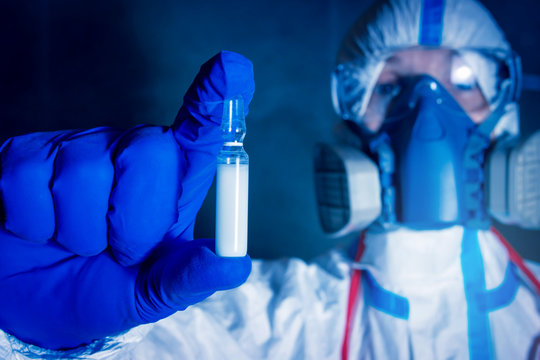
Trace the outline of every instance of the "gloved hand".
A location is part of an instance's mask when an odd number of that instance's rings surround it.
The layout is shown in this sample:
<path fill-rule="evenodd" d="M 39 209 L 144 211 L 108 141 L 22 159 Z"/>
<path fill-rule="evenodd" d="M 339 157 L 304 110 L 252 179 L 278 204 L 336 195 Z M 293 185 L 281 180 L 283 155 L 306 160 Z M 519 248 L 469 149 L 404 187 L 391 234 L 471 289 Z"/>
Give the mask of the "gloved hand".
<path fill-rule="evenodd" d="M 214 254 L 212 240 L 191 240 L 194 220 L 214 176 L 217 155 L 222 143 L 220 131 L 224 99 L 237 95 L 244 96 L 246 109 L 254 90 L 252 64 L 243 56 L 230 52 L 222 52 L 204 64 L 184 98 L 184 102 L 172 127 L 142 126 L 123 132 L 109 128 L 31 134 L 10 139 L 2 145 L 0 186 L 3 221 L 0 230 L 0 328 L 24 341 L 50 349 L 73 348 L 118 333 L 140 324 L 157 321 L 204 299 L 216 291 L 236 287 L 245 281 L 251 269 L 250 258 L 220 258 Z"/>

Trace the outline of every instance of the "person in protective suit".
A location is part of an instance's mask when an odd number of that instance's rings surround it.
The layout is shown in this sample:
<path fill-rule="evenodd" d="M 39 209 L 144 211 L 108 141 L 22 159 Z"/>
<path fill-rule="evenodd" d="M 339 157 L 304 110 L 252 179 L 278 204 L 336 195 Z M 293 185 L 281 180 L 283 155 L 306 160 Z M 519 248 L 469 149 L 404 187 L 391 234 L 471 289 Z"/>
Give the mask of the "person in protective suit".
<path fill-rule="evenodd" d="M 251 63 L 238 54 L 223 52 L 205 64 L 186 95 L 175 124 L 171 128 L 142 126 L 123 133 L 111 129 L 33 134 L 8 140 L 2 147 L 2 175 L 0 179 L 4 218 L 0 238 L 0 329 L 0 354 L 5 358 L 150 358 L 319 359 L 334 358 L 389 359 L 429 358 L 438 359 L 536 358 L 540 342 L 539 285 L 533 273 L 490 225 L 490 215 L 524 226 L 537 226 L 529 199 L 517 196 L 501 204 L 496 196 L 510 185 L 493 180 L 522 179 L 521 188 L 529 178 L 508 175 L 525 171 L 527 161 L 538 162 L 534 140 L 514 145 L 518 134 L 519 61 L 487 10 L 474 0 L 384 0 L 376 2 L 351 28 L 340 49 L 332 79 L 333 104 L 343 121 L 335 128 L 343 144 L 318 146 L 315 155 L 315 175 L 320 218 L 324 230 L 335 235 L 362 230 L 353 252 L 336 249 L 308 263 L 295 258 L 272 261 L 216 258 L 209 241 L 191 240 L 194 217 L 212 179 L 220 143 L 219 126 L 223 100 L 241 94 L 248 104 L 254 90 Z M 506 162 L 501 177 L 494 159 L 527 158 Z M 246 282 L 234 290 L 214 293 Z"/>

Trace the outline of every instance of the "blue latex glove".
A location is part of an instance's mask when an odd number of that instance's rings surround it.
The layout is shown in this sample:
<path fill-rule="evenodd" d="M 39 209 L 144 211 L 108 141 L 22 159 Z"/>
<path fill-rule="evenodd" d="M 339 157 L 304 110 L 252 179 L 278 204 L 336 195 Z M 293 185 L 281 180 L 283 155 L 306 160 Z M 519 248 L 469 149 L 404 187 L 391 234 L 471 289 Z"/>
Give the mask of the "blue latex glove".
<path fill-rule="evenodd" d="M 0 233 L 0 328 L 24 341 L 50 349 L 73 348 L 118 333 L 140 324 L 157 321 L 204 299 L 216 291 L 236 287 L 245 281 L 251 269 L 250 258 L 220 258 L 213 253 L 213 240 L 191 240 L 194 220 L 215 174 L 216 156 L 222 144 L 220 129 L 224 99 L 241 94 L 247 107 L 254 90 L 252 65 L 246 58 L 231 52 L 222 52 L 204 64 L 184 98 L 184 102 L 172 127 L 142 126 L 123 132 L 108 128 L 31 134 L 10 139 L 2 146 L 0 186 L 4 218 Z"/>

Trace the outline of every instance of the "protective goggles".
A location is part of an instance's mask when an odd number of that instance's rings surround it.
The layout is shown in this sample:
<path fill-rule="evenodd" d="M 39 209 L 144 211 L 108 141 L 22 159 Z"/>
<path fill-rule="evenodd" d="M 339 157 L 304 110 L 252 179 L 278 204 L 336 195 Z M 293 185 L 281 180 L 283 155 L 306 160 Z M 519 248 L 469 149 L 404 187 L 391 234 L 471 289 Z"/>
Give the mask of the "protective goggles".
<path fill-rule="evenodd" d="M 368 73 L 365 68 L 356 61 L 340 64 L 332 74 L 332 96 L 335 109 L 342 118 L 362 124 L 366 121 L 366 117 L 373 116 L 385 117 L 393 101 L 402 91 L 406 86 L 409 78 L 423 74 L 432 76 L 452 95 L 465 112 L 470 114 L 483 108 L 491 110 L 505 103 L 514 102 L 518 99 L 521 86 L 521 66 L 519 56 L 512 51 L 488 49 L 462 49 L 458 50 L 448 49 L 446 57 L 439 58 L 437 64 L 428 67 L 425 72 L 411 71 L 395 71 L 399 75 L 390 81 L 386 81 L 379 77 L 386 66 L 391 67 L 397 50 L 390 53 L 384 62 L 377 67 L 378 71 Z M 426 50 L 445 49 L 420 47 L 415 49 Z"/>

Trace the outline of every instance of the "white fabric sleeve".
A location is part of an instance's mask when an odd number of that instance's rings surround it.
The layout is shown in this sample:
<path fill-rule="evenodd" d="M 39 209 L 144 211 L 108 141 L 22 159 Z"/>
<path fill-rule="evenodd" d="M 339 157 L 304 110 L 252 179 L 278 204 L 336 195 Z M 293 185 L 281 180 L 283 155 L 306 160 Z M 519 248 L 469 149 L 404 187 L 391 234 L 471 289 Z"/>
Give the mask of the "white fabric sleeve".
<path fill-rule="evenodd" d="M 38 346 L 26 343 L 20 340 L 15 337 L 0 330 L 0 358 L 6 360 L 48 359 L 98 359 L 105 360 L 128 359 L 132 350 L 146 335 L 150 331 L 154 324 L 147 324 L 133 328 L 128 331 L 118 335 L 104 338 L 96 341 L 88 345 L 72 349 L 60 351 L 45 349 Z"/>
<path fill-rule="evenodd" d="M 200 303 L 160 321 L 134 350 L 132 358 L 137 360 L 150 359 L 170 360 L 177 359 L 322 359 L 339 358 L 343 337 L 350 279 L 351 260 L 342 252 L 333 251 L 309 263 L 294 258 L 270 261 L 253 260 L 253 270 L 246 283 L 236 289 L 217 293 Z"/>

